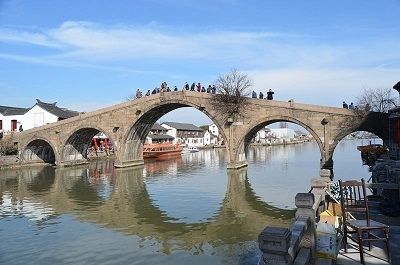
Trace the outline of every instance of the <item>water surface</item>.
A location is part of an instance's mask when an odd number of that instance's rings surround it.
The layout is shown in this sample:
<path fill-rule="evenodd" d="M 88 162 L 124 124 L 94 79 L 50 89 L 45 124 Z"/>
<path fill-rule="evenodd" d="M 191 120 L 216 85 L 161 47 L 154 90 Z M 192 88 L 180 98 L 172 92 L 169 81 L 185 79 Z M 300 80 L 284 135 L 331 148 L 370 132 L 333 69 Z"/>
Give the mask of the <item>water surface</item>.
<path fill-rule="evenodd" d="M 255 241 L 259 233 L 266 225 L 279 226 L 289 226 L 294 214 L 294 197 L 297 192 L 308 192 L 311 179 L 318 176 L 320 152 L 315 142 L 284 146 L 250 148 L 247 155 L 249 168 L 237 171 L 226 171 L 225 150 L 221 149 L 204 150 L 198 153 L 184 155 L 180 158 L 162 161 L 147 161 L 142 168 L 114 169 L 111 161 L 95 162 L 85 166 L 64 168 L 36 167 L 0 171 L 0 264 L 256 264 L 260 254 Z M 361 141 L 341 141 L 334 155 L 335 177 L 350 178 L 368 175 L 368 170 L 361 162 L 359 153 L 355 149 Z"/>

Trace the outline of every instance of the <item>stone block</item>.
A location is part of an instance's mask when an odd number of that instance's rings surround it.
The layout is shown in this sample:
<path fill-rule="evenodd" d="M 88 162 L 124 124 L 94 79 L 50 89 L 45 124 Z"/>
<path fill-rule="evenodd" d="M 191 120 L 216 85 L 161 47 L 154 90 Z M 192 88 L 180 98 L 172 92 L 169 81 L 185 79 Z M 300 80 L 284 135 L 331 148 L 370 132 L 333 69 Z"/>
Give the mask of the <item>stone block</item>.
<path fill-rule="evenodd" d="M 259 261 L 258 265 L 285 265 L 292 264 L 292 258 L 290 255 L 286 255 L 268 254 L 263 254 Z"/>
<path fill-rule="evenodd" d="M 321 169 L 320 172 L 320 177 L 325 178 L 323 177 L 330 178 L 331 176 L 331 171 L 328 169 Z"/>
<path fill-rule="evenodd" d="M 297 193 L 295 197 L 295 205 L 299 208 L 312 208 L 314 204 L 315 200 L 314 198 L 314 194 L 310 193 Z"/>
<path fill-rule="evenodd" d="M 287 254 L 290 244 L 291 232 L 288 228 L 274 227 L 266 227 L 260 234 L 258 238 L 259 246 L 260 250 L 264 253 L 282 254 L 281 255 Z"/>

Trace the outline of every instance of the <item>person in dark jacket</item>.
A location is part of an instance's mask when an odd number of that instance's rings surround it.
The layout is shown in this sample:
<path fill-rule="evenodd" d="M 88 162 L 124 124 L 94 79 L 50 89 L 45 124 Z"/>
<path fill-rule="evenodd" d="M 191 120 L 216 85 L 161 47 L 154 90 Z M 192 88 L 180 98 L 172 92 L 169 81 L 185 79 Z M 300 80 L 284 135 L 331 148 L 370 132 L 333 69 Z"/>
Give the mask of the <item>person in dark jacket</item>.
<path fill-rule="evenodd" d="M 274 92 L 270 89 L 269 90 L 267 93 L 267 100 L 273 100 L 273 96 Z"/>

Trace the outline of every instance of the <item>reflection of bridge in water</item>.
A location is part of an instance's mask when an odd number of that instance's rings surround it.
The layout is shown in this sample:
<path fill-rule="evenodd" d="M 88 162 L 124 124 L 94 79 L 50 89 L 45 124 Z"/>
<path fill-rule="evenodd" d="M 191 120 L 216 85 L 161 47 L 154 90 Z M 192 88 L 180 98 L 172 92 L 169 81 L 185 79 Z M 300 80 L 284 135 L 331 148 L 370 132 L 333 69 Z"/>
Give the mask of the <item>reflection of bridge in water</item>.
<path fill-rule="evenodd" d="M 184 249 L 190 249 L 192 246 L 206 242 L 216 246 L 241 241 L 254 240 L 265 225 L 275 225 L 289 224 L 294 214 L 293 210 L 283 210 L 272 206 L 260 200 L 252 189 L 247 177 L 246 169 L 240 170 L 228 171 L 228 183 L 225 197 L 218 211 L 209 222 L 193 223 L 185 223 L 170 217 L 154 203 L 146 188 L 145 180 L 143 176 L 144 167 L 114 170 L 112 164 L 96 163 L 89 167 L 59 168 L 46 167 L 4 171 L 5 175 L 10 177 L 0 179 L 0 190 L 2 197 L 11 196 L 15 204 L 23 204 L 28 201 L 50 208 L 53 215 L 58 215 L 71 213 L 79 219 L 88 222 L 92 222 L 111 229 L 138 236 L 142 238 L 154 238 L 163 243 L 163 253 L 168 253 L 170 248 L 170 240 Z"/>

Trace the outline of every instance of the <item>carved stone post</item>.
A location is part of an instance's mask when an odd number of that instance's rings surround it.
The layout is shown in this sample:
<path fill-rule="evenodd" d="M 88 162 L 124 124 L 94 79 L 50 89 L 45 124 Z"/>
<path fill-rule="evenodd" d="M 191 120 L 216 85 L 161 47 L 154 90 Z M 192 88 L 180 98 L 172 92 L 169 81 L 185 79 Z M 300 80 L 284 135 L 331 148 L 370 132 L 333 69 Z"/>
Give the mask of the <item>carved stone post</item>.
<path fill-rule="evenodd" d="M 299 248 L 309 248 L 311 251 L 311 259 L 310 264 L 315 264 L 315 252 L 316 232 L 315 223 L 316 213 L 313 207 L 315 202 L 314 193 L 298 193 L 295 198 L 295 205 L 297 206 L 297 210 L 295 216 L 296 220 L 302 218 L 300 219 L 309 218 L 310 224 L 300 243 Z"/>
<path fill-rule="evenodd" d="M 289 255 L 288 251 L 290 244 L 291 232 L 288 228 L 272 227 L 266 227 L 261 233 L 258 238 L 259 247 L 263 254 L 259 261 L 258 265 L 287 265 L 292 264 L 293 261 L 291 256 Z"/>

